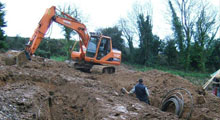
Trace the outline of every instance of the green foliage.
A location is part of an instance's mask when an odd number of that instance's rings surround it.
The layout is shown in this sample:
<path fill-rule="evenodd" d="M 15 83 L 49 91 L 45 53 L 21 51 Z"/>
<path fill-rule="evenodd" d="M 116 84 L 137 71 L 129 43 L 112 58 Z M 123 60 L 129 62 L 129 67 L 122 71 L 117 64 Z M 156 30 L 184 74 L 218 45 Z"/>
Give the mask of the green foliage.
<path fill-rule="evenodd" d="M 66 56 L 66 50 L 64 50 L 65 45 L 64 40 L 60 40 L 54 39 L 44 38 L 41 42 L 41 43 L 35 53 L 35 54 L 43 57 L 50 58 L 50 56 Z"/>
<path fill-rule="evenodd" d="M 204 3 L 203 9 L 199 8 L 192 12 L 189 4 L 187 4 L 187 1 L 180 1 L 176 0 L 172 5 L 171 0 L 169 0 L 169 4 L 171 20 L 171 24 L 173 32 L 173 36 L 169 36 L 163 40 L 162 40 L 157 36 L 152 33 L 153 23 L 150 15 L 145 15 L 142 11 L 137 12 L 130 22 L 128 21 L 124 22 L 122 21 L 120 30 L 117 26 L 100 29 L 103 35 L 110 36 L 112 40 L 113 47 L 122 51 L 122 62 L 128 62 L 131 64 L 137 64 L 141 66 L 148 66 L 148 68 L 139 68 L 143 71 L 156 68 L 160 69 L 167 68 L 174 68 L 180 70 L 185 70 L 185 72 L 189 72 L 186 76 L 185 73 L 175 71 L 174 74 L 187 77 L 196 77 L 192 75 L 187 75 L 191 73 L 190 71 L 197 71 L 205 73 L 208 71 L 212 72 L 219 69 L 220 63 L 220 39 L 216 40 L 214 39 L 217 32 L 220 26 L 216 25 L 216 15 L 209 14 L 209 11 Z M 53 59 L 64 60 L 63 56 L 70 56 L 69 50 L 75 42 L 71 40 L 71 34 L 75 34 L 72 29 L 67 28 L 62 25 L 63 30 L 64 32 L 65 40 L 61 40 L 46 38 L 42 41 L 39 47 L 36 52 L 36 56 L 37 55 L 50 58 L 53 55 Z M 8 37 L 6 39 L 9 49 L 21 50 L 26 46 L 24 46 L 28 39 L 17 36 L 15 37 Z M 63 9 L 63 11 L 72 16 L 78 19 L 79 17 L 79 11 L 68 6 L 69 7 Z M 1 28 L 5 27 L 5 23 L 2 17 L 6 14 L 1 10 L 5 7 L 0 7 L 1 12 L 0 15 L 0 21 Z M 6 46 L 4 40 L 0 39 L 0 46 L 1 48 Z M 192 14 L 198 16 L 195 18 L 191 18 Z M 184 8 L 184 10 L 179 10 L 181 9 L 178 4 Z M 132 45 L 134 41 L 134 45 L 139 45 L 137 48 Z M 128 43 L 125 43 L 123 39 L 127 39 Z M 2 33 L 4 37 L 4 31 L 0 32 Z M 133 27 L 129 26 L 133 23 Z M 78 50 L 80 48 L 76 45 Z"/>
<path fill-rule="evenodd" d="M 215 61 L 213 59 L 215 58 L 209 56 L 214 55 L 213 50 L 214 50 L 213 43 L 215 37 L 218 30 L 220 26 L 216 24 L 216 17 L 217 13 L 215 12 L 210 12 L 213 10 L 209 9 L 209 3 L 198 3 L 199 7 L 194 12 L 190 11 L 190 9 L 194 9 L 195 5 L 188 3 L 191 1 L 178 1 L 174 2 L 179 8 L 181 19 L 177 16 L 176 9 L 174 9 L 173 5 L 170 0 L 169 1 L 169 5 L 172 17 L 171 21 L 172 29 L 174 33 L 174 40 L 177 42 L 171 44 L 175 44 L 171 46 L 177 46 L 177 55 L 178 53 L 177 64 L 174 66 L 178 66 L 179 68 L 183 68 L 187 71 L 189 70 L 207 72 L 205 71 L 210 70 L 214 68 L 209 66 L 205 66 L 208 64 L 213 66 L 209 60 Z M 165 54 L 169 51 L 173 51 L 167 49 L 173 49 L 173 47 L 169 48 L 166 48 Z M 195 18 L 191 17 L 194 15 L 193 13 L 199 14 Z M 168 61 L 172 60 L 171 59 L 170 60 L 168 56 Z M 170 42 L 165 43 L 170 44 Z"/>
<path fill-rule="evenodd" d="M 6 27 L 6 23 L 4 18 L 5 14 L 5 11 L 3 9 L 5 8 L 4 3 L 3 5 L 0 1 L 0 50 L 3 50 L 7 49 L 7 43 L 5 42 L 6 38 L 5 33 L 3 29 L 3 27 Z"/>
<path fill-rule="evenodd" d="M 64 50 L 66 51 L 66 57 L 67 55 L 69 60 L 71 58 L 70 54 L 71 55 L 69 48 L 70 50 L 72 43 L 73 42 L 69 39 L 71 39 L 71 35 L 76 35 L 77 33 L 76 31 L 70 28 L 63 25 L 60 25 L 61 29 L 63 30 L 66 41 L 64 42 L 65 44 Z M 80 21 L 81 14 L 79 10 L 79 9 L 72 7 L 70 5 L 68 6 L 64 6 L 63 8 L 59 7 L 60 10 L 72 17 L 79 21 Z M 69 18 L 61 13 L 59 13 L 59 15 L 67 19 L 69 19 Z"/>
<path fill-rule="evenodd" d="M 220 63 L 220 38 L 216 40 L 215 40 L 211 46 L 212 46 L 213 50 L 211 54 L 208 58 L 206 65 L 210 70 L 211 71 L 215 71 L 219 69 Z"/>
<path fill-rule="evenodd" d="M 25 45 L 28 41 L 28 38 L 24 38 L 19 36 L 18 34 L 16 37 L 6 37 L 6 41 L 8 45 L 8 49 L 19 50 L 24 50 L 25 46 Z"/>
<path fill-rule="evenodd" d="M 181 24 L 181 21 L 180 21 L 178 16 L 176 14 L 175 9 L 174 9 L 172 4 L 170 0 L 169 2 L 169 5 L 171 10 L 172 16 L 172 29 L 174 32 L 174 37 L 177 42 L 178 48 L 180 50 L 180 54 L 183 54 L 183 52 L 185 48 L 184 41 L 184 37 L 183 28 Z"/>
<path fill-rule="evenodd" d="M 172 44 L 172 46 L 176 46 L 173 44 L 177 44 L 177 49 L 180 51 L 175 50 L 176 51 L 172 51 L 174 52 L 173 55 L 175 56 L 173 56 L 175 60 L 172 63 L 175 61 L 177 62 L 175 63 L 180 63 L 175 65 L 177 65 L 181 67 L 182 67 L 187 64 L 185 59 L 186 53 L 186 45 L 184 41 L 185 37 L 184 39 L 184 35 L 183 28 L 181 22 L 178 17 L 171 1 L 169 0 L 169 5 L 172 15 L 172 21 L 171 19 L 172 25 L 172 29 L 174 33 L 174 41 L 171 42 L 173 43 L 170 43 L 170 40 L 168 44 Z M 174 54 L 178 54 L 178 56 L 174 55 Z M 169 58 L 169 62 L 171 62 L 171 59 L 170 60 Z M 168 58 L 172 57 L 170 56 L 168 56 Z M 171 47 L 170 45 L 168 46 Z M 170 49 L 173 49 L 174 50 L 173 48 Z M 171 53 L 171 50 L 170 51 Z"/>
<path fill-rule="evenodd" d="M 162 42 L 159 37 L 160 36 L 154 35 L 153 34 L 152 47 L 152 51 L 151 51 L 153 55 L 153 56 L 157 56 L 158 55 L 161 50 L 162 52 L 162 50 L 161 46 Z"/>
<path fill-rule="evenodd" d="M 76 19 L 79 19 L 78 16 L 79 18 L 78 14 L 78 10 L 76 8 L 72 8 L 69 4 L 69 6 L 59 7 L 60 10 L 72 17 Z M 72 29 L 63 25 L 60 25 L 60 26 L 64 33 L 65 38 L 68 42 L 71 38 L 71 34 L 76 34 L 76 32 Z M 62 14 L 63 13 L 57 13 L 64 18 L 69 19 L 69 18 Z"/>
<path fill-rule="evenodd" d="M 124 56 L 123 59 L 123 60 L 128 61 L 132 63 L 134 62 L 134 57 L 135 59 L 134 52 L 133 40 L 134 38 L 134 30 L 129 26 L 129 22 L 131 22 L 131 21 L 124 19 L 120 19 L 119 22 L 119 27 L 122 32 L 123 38 L 125 38 L 127 40 L 128 44 L 128 48 L 125 48 L 127 54 L 125 55 L 127 56 L 122 55 Z"/>
<path fill-rule="evenodd" d="M 144 72 L 155 69 L 159 70 L 172 74 L 180 76 L 188 80 L 194 84 L 197 85 L 202 85 L 210 78 L 210 74 L 212 73 L 208 73 L 192 72 L 187 72 L 179 70 L 171 69 L 167 67 L 157 66 L 152 67 L 148 67 L 140 65 L 132 65 L 132 69 L 133 68 L 140 71 Z"/>
<path fill-rule="evenodd" d="M 40 56 L 46 58 L 50 58 L 50 51 L 46 51 L 41 49 L 38 49 L 35 53 L 35 55 Z"/>
<path fill-rule="evenodd" d="M 167 57 L 167 61 L 170 66 L 174 66 L 178 64 L 177 63 L 178 52 L 175 45 L 176 44 L 175 40 L 174 40 L 171 39 L 167 41 L 164 51 L 164 53 Z"/>
<path fill-rule="evenodd" d="M 52 59 L 56 61 L 62 61 L 62 62 L 68 59 L 68 57 L 64 56 L 58 56 L 60 57 L 56 56 L 51 56 L 51 60 Z"/>
<path fill-rule="evenodd" d="M 207 12 L 204 7 L 200 12 L 200 14 L 196 23 L 196 28 L 194 36 L 195 39 L 194 46 L 192 46 L 192 50 L 193 56 L 191 56 L 192 61 L 191 64 L 193 68 L 200 70 L 204 72 L 206 70 L 206 66 L 207 58 L 210 56 L 213 49 L 211 46 L 211 44 L 214 39 L 215 33 L 212 32 L 214 27 L 215 27 L 216 20 L 215 16 L 211 16 L 207 15 Z"/>
<path fill-rule="evenodd" d="M 51 56 L 55 57 L 53 56 L 67 56 L 66 44 L 65 42 L 67 41 L 60 39 L 56 39 L 44 38 L 41 42 L 41 43 L 35 53 L 35 55 L 47 58 L 50 58 Z M 25 46 L 25 45 L 28 41 L 28 38 L 24 38 L 17 36 L 15 37 L 7 37 L 6 40 L 8 44 L 9 48 L 9 49 L 18 50 L 24 50 Z M 70 45 L 74 45 L 72 44 L 76 41 L 69 41 L 71 42 Z M 75 47 L 76 49 L 74 50 L 76 50 L 78 46 L 76 47 Z"/>
<path fill-rule="evenodd" d="M 139 42 L 140 40 L 139 46 L 139 50 L 135 53 L 139 53 L 137 55 L 137 60 L 136 60 L 139 64 L 148 65 L 146 66 L 151 66 L 156 63 L 157 62 L 155 62 L 158 55 L 161 42 L 159 37 L 154 35 L 153 36 L 152 29 L 152 25 L 151 16 L 147 15 L 145 19 L 143 14 L 140 14 L 138 17 L 137 24 L 138 22 L 139 38 Z"/>

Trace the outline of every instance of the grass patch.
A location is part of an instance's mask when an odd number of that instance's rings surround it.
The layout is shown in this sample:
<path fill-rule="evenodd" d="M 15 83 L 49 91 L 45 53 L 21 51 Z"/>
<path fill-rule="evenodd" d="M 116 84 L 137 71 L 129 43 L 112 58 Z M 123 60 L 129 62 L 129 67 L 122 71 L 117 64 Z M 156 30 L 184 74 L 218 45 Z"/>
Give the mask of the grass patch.
<path fill-rule="evenodd" d="M 163 71 L 176 75 L 180 76 L 188 80 L 194 84 L 197 85 L 201 85 L 205 84 L 205 83 L 209 78 L 210 80 L 210 73 L 206 73 L 192 72 L 188 72 L 177 70 L 173 70 L 169 69 L 167 70 L 163 70 Z"/>
<path fill-rule="evenodd" d="M 60 57 L 56 56 L 52 56 L 50 59 L 57 61 L 62 61 L 62 62 L 68 59 L 67 58 L 66 56 L 58 56 Z"/>

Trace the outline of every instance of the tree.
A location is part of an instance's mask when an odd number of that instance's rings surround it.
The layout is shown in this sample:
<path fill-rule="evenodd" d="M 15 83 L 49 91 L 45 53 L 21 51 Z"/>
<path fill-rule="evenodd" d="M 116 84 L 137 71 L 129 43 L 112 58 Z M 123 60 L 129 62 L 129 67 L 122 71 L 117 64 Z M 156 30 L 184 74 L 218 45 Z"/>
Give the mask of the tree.
<path fill-rule="evenodd" d="M 139 20 L 139 16 L 142 14 L 144 16 L 144 20 L 147 15 L 151 16 L 152 14 L 152 7 L 150 2 L 148 1 L 136 1 L 133 5 L 131 11 L 128 11 L 128 15 L 124 18 L 120 19 L 119 23 L 119 27 L 122 32 L 123 38 L 127 41 L 129 49 L 126 49 L 128 54 L 129 62 L 135 62 L 140 64 L 144 64 L 143 59 L 140 53 L 140 52 L 144 52 L 143 49 L 137 48 L 135 48 L 139 46 L 137 46 L 140 42 L 140 31 L 139 26 L 137 21 Z M 124 54 L 123 55 L 124 57 Z M 138 57 L 139 56 L 141 57 Z"/>
<path fill-rule="evenodd" d="M 198 59 L 196 59 L 197 64 L 196 65 L 197 69 L 198 69 L 204 72 L 206 70 L 206 66 L 205 66 L 207 59 L 211 53 L 213 49 L 211 46 L 211 44 L 213 41 L 215 37 L 220 26 L 220 25 L 216 24 L 216 20 L 217 12 L 212 12 L 209 7 L 210 7 L 208 3 L 203 3 L 200 8 L 199 15 L 199 16 L 196 23 L 196 27 L 194 36 L 195 42 L 193 48 L 194 51 L 196 51 L 196 54 L 193 56 Z"/>
<path fill-rule="evenodd" d="M 128 43 L 129 49 L 129 56 L 128 60 L 131 62 L 133 62 L 134 56 L 133 57 L 134 53 L 134 48 L 133 44 L 134 32 L 130 29 L 132 28 L 127 25 L 129 24 L 127 20 L 123 19 L 120 19 L 119 24 L 120 30 L 122 31 L 122 35 L 124 36 Z"/>
<path fill-rule="evenodd" d="M 68 6 L 64 6 L 63 8 L 59 6 L 59 9 L 70 16 L 78 20 L 79 21 L 81 21 L 82 14 L 79 9 L 75 7 L 71 7 L 69 4 Z M 72 39 L 71 38 L 71 34 L 76 34 L 76 32 L 72 29 L 62 25 L 59 27 L 61 27 L 64 33 L 65 38 L 68 40 Z M 60 12 L 60 16 L 61 16 L 68 19 L 66 16 L 61 13 Z"/>
<path fill-rule="evenodd" d="M 8 48 L 9 49 L 20 50 L 24 50 L 22 49 L 24 48 L 26 43 L 28 42 L 28 38 L 24 38 L 18 35 L 14 36 L 16 37 L 8 37 L 8 35 L 6 40 Z"/>
<path fill-rule="evenodd" d="M 143 14 L 141 14 L 140 13 L 139 18 L 137 21 L 139 30 L 139 37 L 140 43 L 139 45 L 140 49 L 139 60 L 140 64 L 144 64 L 150 66 L 153 62 L 153 55 L 152 51 L 153 45 L 153 41 L 152 24 L 151 18 L 148 14 L 145 19 Z"/>
<path fill-rule="evenodd" d="M 162 42 L 159 37 L 160 36 L 154 35 L 153 34 L 152 48 L 152 53 L 155 57 L 156 56 L 160 53 L 159 52 L 163 51 L 162 50 L 161 46 Z"/>
<path fill-rule="evenodd" d="M 175 9 L 174 9 L 171 1 L 169 0 L 169 5 L 172 15 L 172 29 L 174 33 L 174 40 L 170 41 L 168 41 L 168 44 L 171 44 L 168 46 L 172 45 L 172 47 L 174 43 L 177 43 L 178 48 L 179 52 L 179 57 L 178 61 L 180 62 L 177 62 L 181 64 L 180 65 L 184 64 L 185 60 L 184 54 L 185 48 L 184 39 L 183 28 L 181 24 L 181 20 L 180 22 L 179 18 L 176 13 Z"/>
<path fill-rule="evenodd" d="M 71 35 L 75 35 L 77 34 L 74 30 L 63 25 L 61 25 L 61 28 L 64 33 L 65 39 L 66 39 L 65 50 L 66 48 L 68 58 L 70 59 L 70 53 L 69 48 L 70 48 L 72 44 L 71 44 L 72 42 L 70 41 L 71 37 Z M 59 7 L 60 10 L 72 17 L 78 20 L 78 21 L 82 21 L 79 19 L 82 18 L 82 15 L 79 9 L 75 7 L 71 7 L 70 5 L 66 7 L 65 5 L 63 8 Z M 60 16 L 61 16 L 68 19 L 66 16 L 61 13 L 60 12 Z"/>
<path fill-rule="evenodd" d="M 7 45 L 5 41 L 6 39 L 5 33 L 3 29 L 1 28 L 6 27 L 6 23 L 4 18 L 5 14 L 5 11 L 3 9 L 5 8 L 4 3 L 3 5 L 0 1 L 0 49 L 6 49 L 7 47 Z"/>
<path fill-rule="evenodd" d="M 207 63 L 212 72 L 218 70 L 220 65 L 220 61 L 219 63 L 220 59 L 220 38 L 216 40 L 211 44 L 213 45 L 211 45 L 213 49 L 211 55 L 209 56 L 206 65 Z"/>
<path fill-rule="evenodd" d="M 164 50 L 164 53 L 167 57 L 167 61 L 170 67 L 171 66 L 176 65 L 177 62 L 178 52 L 175 45 L 176 45 L 176 40 L 170 39 L 168 39 Z"/>
<path fill-rule="evenodd" d="M 191 49 L 192 37 L 194 32 L 193 31 L 195 21 L 197 16 L 194 14 L 196 10 L 197 1 L 193 0 L 174 0 L 176 5 L 177 5 L 178 9 L 179 12 L 181 17 L 180 18 L 182 28 L 183 26 L 184 40 L 185 48 L 184 55 L 185 53 L 184 57 L 185 61 L 184 62 L 184 66 L 185 70 L 188 70 L 190 67 L 190 62 L 191 62 L 190 58 L 191 52 L 190 54 Z"/>

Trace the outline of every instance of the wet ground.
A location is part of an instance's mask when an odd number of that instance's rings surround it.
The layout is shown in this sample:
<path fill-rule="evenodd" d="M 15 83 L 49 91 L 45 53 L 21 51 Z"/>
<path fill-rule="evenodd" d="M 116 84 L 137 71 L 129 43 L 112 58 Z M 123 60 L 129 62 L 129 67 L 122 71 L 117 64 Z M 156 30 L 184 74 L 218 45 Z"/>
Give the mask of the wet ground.
<path fill-rule="evenodd" d="M 193 120 L 198 120 L 220 119 L 220 101 L 218 98 L 211 94 L 202 90 L 200 86 L 196 86 L 192 84 L 187 80 L 177 76 L 157 70 L 153 70 L 145 72 L 136 71 L 126 65 L 116 66 L 116 74 L 102 74 L 98 72 L 85 73 L 77 70 L 74 70 L 70 64 L 63 62 L 57 62 L 52 60 L 39 57 L 33 57 L 32 60 L 20 66 L 16 65 L 5 65 L 4 57 L 7 53 L 0 53 L 0 119 L 4 120 L 7 119 L 12 119 L 16 120 L 25 119 L 56 120 L 130 120 L 153 119 L 170 120 L 179 119 L 177 116 L 170 112 L 162 112 L 160 109 L 160 103 L 164 95 L 170 90 L 174 88 L 186 88 L 192 94 L 194 102 L 194 109 L 191 118 Z M 150 97 L 151 105 L 148 105 L 136 99 L 134 95 L 126 95 L 121 92 L 121 88 L 124 87 L 129 90 L 136 84 L 139 78 L 143 79 L 150 92 Z M 190 110 L 190 100 L 187 95 L 183 94 L 185 103 L 184 105 L 183 118 L 186 118 Z"/>

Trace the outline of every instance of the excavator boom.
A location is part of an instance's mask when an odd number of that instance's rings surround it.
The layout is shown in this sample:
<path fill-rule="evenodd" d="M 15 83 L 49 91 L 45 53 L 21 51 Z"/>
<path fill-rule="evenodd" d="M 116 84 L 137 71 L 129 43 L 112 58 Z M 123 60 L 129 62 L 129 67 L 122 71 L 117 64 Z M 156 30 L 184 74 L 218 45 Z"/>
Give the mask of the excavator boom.
<path fill-rule="evenodd" d="M 50 7 L 52 8 L 47 9 L 44 15 L 40 21 L 37 28 L 36 28 L 34 33 L 30 39 L 27 45 L 26 50 L 30 55 L 33 55 L 38 47 L 41 41 L 46 33 L 52 22 L 56 22 L 60 24 L 65 26 L 74 30 L 78 33 L 82 40 L 82 45 L 83 43 L 86 47 L 87 46 L 89 38 L 89 36 L 87 32 L 86 26 L 83 24 L 77 21 L 77 20 L 62 12 L 61 13 L 68 18 L 61 17 L 57 15 L 56 14 L 56 7 L 54 6 Z M 81 49 L 83 50 L 82 47 Z M 83 51 L 82 54 L 84 53 Z"/>
<path fill-rule="evenodd" d="M 26 43 L 25 53 L 28 59 L 32 58 L 31 57 L 35 52 L 39 45 L 41 41 L 44 37 L 52 22 L 55 22 L 76 31 L 80 37 L 81 39 L 79 43 L 80 47 L 80 51 L 72 51 L 71 56 L 73 60 L 77 61 L 76 65 L 76 69 L 77 68 L 83 69 L 83 71 L 90 71 L 93 65 L 101 65 L 105 64 L 110 65 L 119 65 L 121 61 L 121 51 L 115 50 L 112 47 L 112 42 L 111 38 L 107 36 L 103 36 L 102 34 L 96 34 L 92 33 L 88 34 L 86 26 L 82 23 L 78 21 L 78 20 L 59 10 L 57 10 L 55 6 L 50 7 L 52 8 L 47 9 L 40 21 L 37 28 L 35 29 L 34 33 L 27 44 Z M 108 71 L 109 73 L 113 73 L 115 70 L 115 68 L 111 66 L 108 66 L 103 68 L 104 72 Z M 57 11 L 61 13 L 63 16 L 61 16 L 56 13 Z"/>

